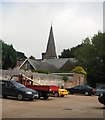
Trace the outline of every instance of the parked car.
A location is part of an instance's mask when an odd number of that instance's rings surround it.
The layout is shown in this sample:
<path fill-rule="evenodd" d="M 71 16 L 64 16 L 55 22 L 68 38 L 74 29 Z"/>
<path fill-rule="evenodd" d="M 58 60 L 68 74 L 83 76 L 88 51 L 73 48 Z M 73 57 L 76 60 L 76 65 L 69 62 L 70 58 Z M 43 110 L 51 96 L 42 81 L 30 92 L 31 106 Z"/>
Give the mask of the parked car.
<path fill-rule="evenodd" d="M 65 89 L 58 89 L 58 92 L 54 94 L 56 98 L 57 97 L 65 97 L 63 96 L 68 95 L 68 91 Z"/>
<path fill-rule="evenodd" d="M 90 95 L 94 95 L 95 94 L 95 90 L 91 87 L 86 85 L 79 85 L 71 88 L 67 88 L 67 89 L 69 93 L 69 94 L 80 93 L 78 94 Z"/>
<path fill-rule="evenodd" d="M 68 95 L 68 91 L 65 89 L 59 89 L 58 92 L 60 97 L 65 97 L 63 96 Z"/>
<path fill-rule="evenodd" d="M 38 97 L 38 95 L 37 91 L 30 89 L 26 87 L 22 84 L 18 82 L 10 80 L 0 80 L 0 86 L 2 89 L 2 93 L 1 91 L 0 95 L 2 95 L 2 97 L 6 97 L 5 98 L 9 96 L 13 97 L 17 97 L 18 100 L 22 100 L 26 98 L 30 99 L 28 100 L 33 100 L 33 99 Z"/>
<path fill-rule="evenodd" d="M 95 95 L 99 95 L 98 96 L 102 93 L 105 92 L 105 87 L 100 88 L 96 89 L 96 91 Z"/>
<path fill-rule="evenodd" d="M 100 103 L 105 105 L 105 92 L 103 93 L 101 93 L 98 98 L 98 100 Z"/>

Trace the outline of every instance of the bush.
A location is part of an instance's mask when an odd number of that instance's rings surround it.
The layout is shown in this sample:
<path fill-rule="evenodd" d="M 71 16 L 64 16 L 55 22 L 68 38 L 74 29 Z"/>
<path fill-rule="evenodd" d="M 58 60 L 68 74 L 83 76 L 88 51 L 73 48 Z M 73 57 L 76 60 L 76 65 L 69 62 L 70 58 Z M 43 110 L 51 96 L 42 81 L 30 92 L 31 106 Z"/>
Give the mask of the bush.
<path fill-rule="evenodd" d="M 64 74 L 62 79 L 66 82 L 68 79 L 69 78 L 65 75 Z"/>
<path fill-rule="evenodd" d="M 72 72 L 82 74 L 86 75 L 87 74 L 85 70 L 80 66 L 76 66 L 72 71 Z"/>

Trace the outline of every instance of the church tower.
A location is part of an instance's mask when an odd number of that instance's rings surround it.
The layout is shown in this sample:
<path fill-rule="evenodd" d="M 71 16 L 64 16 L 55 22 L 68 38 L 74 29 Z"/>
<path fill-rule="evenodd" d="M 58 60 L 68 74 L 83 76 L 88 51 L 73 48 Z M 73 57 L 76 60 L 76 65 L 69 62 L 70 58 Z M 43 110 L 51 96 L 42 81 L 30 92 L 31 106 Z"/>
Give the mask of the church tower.
<path fill-rule="evenodd" d="M 42 53 L 42 59 L 52 59 L 57 58 L 56 49 L 54 39 L 52 24 L 51 26 L 49 36 L 47 46 L 46 53 Z"/>

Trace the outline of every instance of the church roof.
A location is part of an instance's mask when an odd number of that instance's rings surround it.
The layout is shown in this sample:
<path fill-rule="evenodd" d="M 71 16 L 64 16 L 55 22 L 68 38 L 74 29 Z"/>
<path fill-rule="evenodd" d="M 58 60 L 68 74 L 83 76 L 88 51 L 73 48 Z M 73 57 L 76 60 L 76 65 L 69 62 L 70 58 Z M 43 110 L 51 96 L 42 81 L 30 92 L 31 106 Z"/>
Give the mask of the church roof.
<path fill-rule="evenodd" d="M 53 65 L 58 69 L 62 69 L 60 68 L 62 67 L 69 61 L 71 63 L 75 63 L 76 62 L 75 58 L 59 58 L 61 59 L 57 58 L 55 59 L 46 59 L 45 58 L 44 63 L 47 63 Z"/>
<path fill-rule="evenodd" d="M 19 68 L 20 70 L 24 64 L 28 61 L 30 64 L 34 69 L 35 70 L 44 70 L 57 71 L 57 69 L 54 65 L 46 63 L 44 63 L 41 61 L 34 60 L 30 59 L 26 59 L 21 65 Z"/>

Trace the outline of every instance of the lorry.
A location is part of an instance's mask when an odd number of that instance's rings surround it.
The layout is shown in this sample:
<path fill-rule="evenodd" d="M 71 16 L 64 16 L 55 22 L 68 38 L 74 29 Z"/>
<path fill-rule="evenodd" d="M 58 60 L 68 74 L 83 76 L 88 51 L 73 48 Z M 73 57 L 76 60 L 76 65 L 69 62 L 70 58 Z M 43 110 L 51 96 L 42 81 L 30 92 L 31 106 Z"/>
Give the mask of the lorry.
<path fill-rule="evenodd" d="M 19 82 L 24 85 L 28 88 L 30 88 L 37 91 L 38 93 L 38 97 L 36 98 L 40 99 L 40 97 L 43 97 L 45 99 L 49 99 L 47 98 L 51 95 L 49 94 L 54 94 L 58 93 L 58 91 L 59 87 L 55 85 L 42 85 L 34 81 L 33 82 L 33 78 L 32 80 L 31 78 L 26 76 L 26 75 L 20 73 L 19 75 L 14 75 L 9 79 L 12 80 L 13 80 L 14 77 L 17 77 L 19 79 L 14 79 L 18 82 Z"/>

